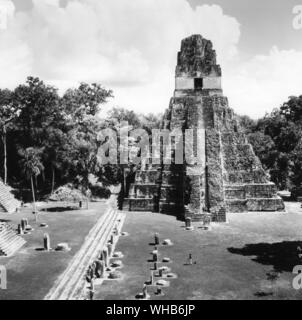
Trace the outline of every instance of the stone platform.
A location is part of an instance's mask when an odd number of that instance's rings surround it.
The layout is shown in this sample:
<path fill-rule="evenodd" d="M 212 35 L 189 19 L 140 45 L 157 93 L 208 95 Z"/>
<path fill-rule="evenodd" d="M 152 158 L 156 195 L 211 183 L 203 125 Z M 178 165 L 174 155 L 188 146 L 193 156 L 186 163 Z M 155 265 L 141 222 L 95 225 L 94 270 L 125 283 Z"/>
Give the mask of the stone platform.
<path fill-rule="evenodd" d="M 123 277 L 119 282 L 105 281 L 96 291 L 95 300 L 135 300 L 137 294 L 141 292 L 144 283 L 150 279 L 150 273 L 153 269 L 153 264 L 150 260 L 152 250 L 154 250 L 154 234 L 158 232 L 160 243 L 158 247 L 159 257 L 158 267 L 167 266 L 177 277 L 170 280 L 170 286 L 163 288 L 163 296 L 156 295 L 156 287 L 148 286 L 148 292 L 151 302 L 157 300 L 171 301 L 178 300 L 273 300 L 301 299 L 301 291 L 292 289 L 293 276 L 292 271 L 294 266 L 300 263 L 297 253 L 297 246 L 301 246 L 302 239 L 300 227 L 302 220 L 302 210 L 299 203 L 285 203 L 288 213 L 276 212 L 268 212 L 228 213 L 228 223 L 211 223 L 210 230 L 204 230 L 200 222 L 193 223 L 194 229 L 189 231 L 185 229 L 185 223 L 171 216 L 152 212 L 127 212 L 123 230 L 129 233 L 129 236 L 121 238 L 116 249 L 124 253 L 122 273 Z M 161 244 L 166 239 L 170 239 L 174 245 L 168 247 Z M 196 264 L 188 265 L 188 255 L 192 254 L 193 260 Z M 171 258 L 169 263 L 162 262 L 165 257 Z M 271 274 L 277 276 L 273 282 L 269 277 Z M 155 271 L 155 280 L 160 279 Z"/>

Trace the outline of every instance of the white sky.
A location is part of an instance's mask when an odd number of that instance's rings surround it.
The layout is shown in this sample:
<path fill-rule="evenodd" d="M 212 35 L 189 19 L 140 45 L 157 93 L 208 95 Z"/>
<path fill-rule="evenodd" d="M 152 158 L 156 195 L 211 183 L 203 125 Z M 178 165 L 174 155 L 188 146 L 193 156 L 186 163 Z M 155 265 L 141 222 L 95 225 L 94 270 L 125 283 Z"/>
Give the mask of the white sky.
<path fill-rule="evenodd" d="M 0 87 L 12 88 L 25 81 L 28 75 L 38 76 L 48 83 L 56 85 L 62 91 L 83 81 L 96 81 L 113 90 L 115 97 L 107 107 L 116 106 L 129 108 L 139 112 L 163 112 L 167 108 L 174 89 L 174 74 L 177 54 L 181 39 L 194 33 L 198 33 L 213 41 L 223 73 L 223 87 L 233 109 L 240 114 L 247 114 L 255 118 L 279 106 L 291 95 L 302 94 L 302 40 L 302 30 L 294 30 L 292 26 L 294 2 L 281 0 L 260 1 L 232 0 L 224 1 L 178 0 L 53 0 L 14 0 L 0 0 L 0 12 L 7 8 L 10 12 L 7 28 L 0 30 Z M 13 2 L 15 6 L 15 13 L 11 10 Z"/>

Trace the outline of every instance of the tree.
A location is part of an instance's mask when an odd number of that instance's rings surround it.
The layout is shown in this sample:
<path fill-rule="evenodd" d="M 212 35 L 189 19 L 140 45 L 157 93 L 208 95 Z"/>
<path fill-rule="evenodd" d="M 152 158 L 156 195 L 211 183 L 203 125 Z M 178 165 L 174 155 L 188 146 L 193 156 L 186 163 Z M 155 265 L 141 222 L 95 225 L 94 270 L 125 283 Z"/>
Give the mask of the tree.
<path fill-rule="evenodd" d="M 89 188 L 89 178 L 90 174 L 96 175 L 99 169 L 97 158 L 97 148 L 96 141 L 89 140 L 78 137 L 73 137 L 72 140 L 73 152 L 69 155 L 72 157 L 73 165 L 72 169 L 78 181 L 81 185 L 84 192 L 86 192 Z"/>
<path fill-rule="evenodd" d="M 35 199 L 35 193 L 33 180 L 34 176 L 35 178 L 39 175 L 40 175 L 44 168 L 43 164 L 41 162 L 41 154 L 43 150 L 41 149 L 33 148 L 31 147 L 24 150 L 19 150 L 20 154 L 23 158 L 20 164 L 22 168 L 23 173 L 25 174 L 26 178 L 30 180 L 33 199 L 34 214 L 35 214 L 36 220 L 37 222 L 37 213 Z"/>
<path fill-rule="evenodd" d="M 46 135 L 45 139 L 43 157 L 43 162 L 47 164 L 50 170 L 51 176 L 51 193 L 53 193 L 55 188 L 56 180 L 56 173 L 57 171 L 61 172 L 63 167 L 63 163 L 68 159 L 68 155 L 66 151 L 70 142 L 68 135 L 68 133 L 63 131 L 59 128 L 55 126 L 50 126 L 46 131 Z"/>
<path fill-rule="evenodd" d="M 285 116 L 287 120 L 294 121 L 292 122 L 297 122 L 301 120 L 302 118 L 302 95 L 298 96 L 300 97 L 294 96 L 289 97 L 289 100 L 281 106 L 280 110 L 280 114 Z"/>
<path fill-rule="evenodd" d="M 149 134 L 152 134 L 152 130 L 155 129 L 160 129 L 163 117 L 163 115 L 161 114 L 156 114 L 150 113 L 148 114 L 143 116 L 141 120 L 142 126 L 142 128 L 146 130 Z"/>
<path fill-rule="evenodd" d="M 10 90 L 6 89 L 2 90 L 0 88 L 0 125 L 1 137 L 3 145 L 3 155 L 4 177 L 4 184 L 8 183 L 7 182 L 7 178 L 8 174 L 7 169 L 7 131 L 10 125 L 14 119 L 18 116 L 18 112 L 19 112 L 18 108 L 12 104 L 12 93 Z"/>
<path fill-rule="evenodd" d="M 260 159 L 264 166 L 269 171 L 272 181 L 281 189 L 287 189 L 291 190 L 300 188 L 302 181 L 301 167 L 302 159 L 301 145 L 302 127 L 302 96 L 297 97 L 292 97 L 278 109 L 274 109 L 270 114 L 266 114 L 263 118 L 258 120 L 251 130 L 247 130 L 249 140 L 253 147 L 256 154 Z M 249 121 L 242 121 L 246 127 L 251 128 Z"/>
<path fill-rule="evenodd" d="M 99 84 L 94 83 L 92 84 L 82 83 L 77 89 L 70 89 L 66 91 L 61 101 L 69 125 L 68 138 L 68 145 L 63 153 L 65 154 L 64 166 L 68 168 L 69 176 L 80 182 L 84 191 L 87 192 L 89 187 L 89 174 L 98 175 L 100 168 L 97 161 L 98 144 L 97 137 L 98 133 L 101 128 L 101 121 L 96 117 L 101 109 L 102 104 L 106 103 L 109 98 L 113 97 L 111 90 L 106 90 Z"/>
<path fill-rule="evenodd" d="M 56 87 L 47 85 L 37 77 L 28 77 L 25 83 L 18 86 L 11 92 L 7 90 L 0 90 L 0 138 L 3 143 L 3 154 L 2 145 L 0 141 L 1 165 L 0 171 L 6 181 L 9 172 L 10 183 L 15 184 L 15 188 L 20 188 L 30 180 L 34 203 L 38 194 L 45 196 L 49 191 L 53 192 L 56 185 L 72 182 L 79 182 L 86 191 L 89 187 L 89 174 L 101 175 L 96 160 L 98 145 L 97 136 L 100 129 L 100 120 L 98 113 L 103 105 L 112 95 L 112 91 L 104 88 L 99 84 L 93 84 L 81 83 L 79 87 L 67 90 L 63 97 L 59 97 Z M 33 170 L 30 174 L 29 164 L 37 163 L 38 172 Z M 43 188 L 39 188 L 39 193 L 35 194 L 40 178 L 43 180 Z"/>
<path fill-rule="evenodd" d="M 255 129 L 256 125 L 257 122 L 249 117 L 250 116 L 243 115 L 245 116 L 238 116 L 238 117 L 240 124 L 243 128 L 246 134 L 252 133 Z"/>
<path fill-rule="evenodd" d="M 62 124 L 64 119 L 62 113 L 62 109 L 59 103 L 60 101 L 56 88 L 47 85 L 38 78 L 32 77 L 28 77 L 26 83 L 18 86 L 13 93 L 12 104 L 20 110 L 20 114 L 16 122 L 18 134 L 18 142 L 26 148 L 33 146 L 43 147 L 45 140 L 45 133 L 48 128 L 53 125 Z"/>
<path fill-rule="evenodd" d="M 259 158 L 262 164 L 264 165 L 265 169 L 270 169 L 274 167 L 276 160 L 278 157 L 278 150 L 277 150 L 274 142 L 270 136 L 258 131 L 259 132 L 252 133 L 248 135 L 248 139 L 252 146 L 254 151 Z"/>
<path fill-rule="evenodd" d="M 108 112 L 108 116 L 107 119 L 112 121 L 114 126 L 117 127 L 123 122 L 128 122 L 129 126 L 133 128 L 134 129 L 143 127 L 139 116 L 134 111 L 123 108 L 115 108 L 117 107 L 113 108 Z"/>
<path fill-rule="evenodd" d="M 108 98 L 114 97 L 111 90 L 107 90 L 100 85 L 101 84 L 93 83 L 94 84 L 81 83 L 79 87 L 75 89 L 71 89 L 67 90 L 62 99 L 62 105 L 64 106 L 64 110 L 66 114 L 72 121 L 76 123 L 80 123 L 84 120 L 86 116 L 95 116 L 100 110 L 101 105 L 107 102 Z"/>

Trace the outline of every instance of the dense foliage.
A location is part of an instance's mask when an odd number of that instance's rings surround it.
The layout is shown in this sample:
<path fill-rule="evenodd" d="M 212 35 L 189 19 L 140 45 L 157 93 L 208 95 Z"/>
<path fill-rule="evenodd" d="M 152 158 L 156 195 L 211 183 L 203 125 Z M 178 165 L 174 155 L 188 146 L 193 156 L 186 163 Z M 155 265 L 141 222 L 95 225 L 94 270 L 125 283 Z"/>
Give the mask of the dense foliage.
<path fill-rule="evenodd" d="M 302 127 L 302 96 L 297 97 L 292 97 L 278 109 L 273 110 L 270 114 L 267 114 L 264 118 L 254 121 L 245 116 L 241 117 L 241 123 L 245 129 L 249 139 L 254 148 L 255 152 L 260 159 L 265 168 L 270 173 L 272 181 L 276 183 L 279 189 L 291 190 L 296 195 L 302 185 L 302 143 L 301 139 Z"/>
<path fill-rule="evenodd" d="M 54 189 L 67 183 L 71 183 L 85 192 L 89 189 L 95 194 L 102 192 L 101 188 L 122 182 L 125 166 L 119 165 L 101 165 L 97 160 L 97 154 L 99 143 L 97 136 L 101 129 L 110 128 L 118 132 L 121 127 L 127 124 L 130 130 L 138 128 L 144 129 L 150 133 L 155 128 L 160 128 L 161 115 L 142 115 L 130 110 L 121 108 L 112 108 L 106 117 L 101 118 L 99 114 L 103 106 L 113 95 L 112 90 L 107 90 L 100 85 L 83 83 L 77 88 L 68 89 L 63 96 L 59 95 L 57 89 L 46 84 L 38 78 L 28 77 L 26 83 L 20 85 L 12 91 L 7 89 L 0 89 L 0 176 L 2 180 L 19 190 L 22 197 L 29 198 L 35 196 L 39 199 L 45 195 L 52 193 Z M 302 128 L 302 96 L 292 97 L 278 109 L 274 110 L 263 118 L 256 121 L 246 116 L 240 116 L 241 123 L 255 152 L 279 189 L 287 189 L 302 195 L 302 142 L 301 138 Z"/>
<path fill-rule="evenodd" d="M 120 121 L 127 121 L 134 127 L 150 126 L 160 118 L 153 115 L 147 116 L 138 115 L 131 111 L 119 108 L 114 108 L 107 117 L 102 119 L 99 115 L 103 105 L 112 97 L 112 92 L 95 83 L 91 84 L 83 83 L 77 88 L 68 89 L 63 96 L 59 96 L 57 89 L 46 84 L 38 78 L 28 77 L 26 83 L 20 85 L 12 91 L 0 88 L 0 178 L 17 189 L 25 200 L 31 199 L 34 188 L 38 199 L 54 191 L 55 188 L 67 183 L 71 183 L 85 192 L 89 189 L 96 193 L 100 188 L 100 181 L 103 186 L 119 183 L 122 177 L 121 168 L 117 166 L 101 166 L 97 160 L 97 153 L 99 145 L 97 137 L 99 130 L 108 127 L 118 130 Z M 91 177 L 96 181 L 95 186 L 91 185 Z"/>

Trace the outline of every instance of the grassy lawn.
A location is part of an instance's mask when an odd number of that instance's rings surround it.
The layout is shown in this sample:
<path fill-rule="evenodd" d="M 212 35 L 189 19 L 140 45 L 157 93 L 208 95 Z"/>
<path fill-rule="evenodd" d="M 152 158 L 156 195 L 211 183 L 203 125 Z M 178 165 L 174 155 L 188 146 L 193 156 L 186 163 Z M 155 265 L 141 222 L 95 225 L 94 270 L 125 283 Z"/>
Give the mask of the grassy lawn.
<path fill-rule="evenodd" d="M 118 281 L 105 281 L 97 290 L 96 299 L 134 299 L 137 294 L 142 291 L 143 284 L 150 278 L 150 269 L 154 266 L 148 261 L 151 257 L 150 253 L 153 249 L 152 243 L 154 233 L 158 232 L 162 240 L 168 238 L 173 241 L 174 246 L 168 247 L 159 247 L 160 258 L 167 257 L 172 259 L 171 263 L 162 264 L 171 268 L 171 272 L 176 273 L 179 278 L 170 280 L 170 287 L 164 288 L 165 296 L 159 297 L 154 295 L 155 287 L 148 288 L 152 299 L 172 300 L 184 299 L 302 299 L 302 291 L 297 291 L 292 288 L 293 275 L 292 270 L 295 265 L 302 263 L 298 258 L 296 249 L 298 245 L 302 246 L 302 210 L 298 203 L 286 203 L 288 213 L 258 213 L 228 214 L 228 224 L 214 224 L 212 230 L 206 231 L 199 228 L 200 224 L 195 224 L 195 231 L 185 231 L 183 223 L 170 216 L 152 213 L 128 213 L 123 230 L 128 232 L 129 236 L 120 238 L 117 249 L 123 252 L 124 278 Z M 194 265 L 186 265 L 189 253 L 193 254 Z"/>
<path fill-rule="evenodd" d="M 105 211 L 106 204 L 103 201 L 98 203 L 90 203 L 89 210 L 80 210 L 53 212 L 44 212 L 39 215 L 37 224 L 35 223 L 31 208 L 24 208 L 20 213 L 8 215 L 6 214 L 0 214 L 0 220 L 5 220 L 12 224 L 16 227 L 22 218 L 29 218 L 29 223 L 34 229 L 30 235 L 23 236 L 28 242 L 11 258 L 0 257 L 0 265 L 5 265 L 7 269 L 8 285 L 7 290 L 0 290 L 0 300 L 11 299 L 43 299 L 54 283 L 57 278 L 65 269 L 71 259 L 80 248 L 84 241 L 85 237 L 98 219 Z M 72 250 L 68 252 L 45 252 L 38 250 L 43 248 L 43 237 L 44 233 L 49 233 L 52 248 L 55 249 L 56 245 L 61 242 L 67 242 Z M 49 228 L 41 228 L 39 224 L 43 222 L 47 223 Z M 57 206 L 56 203 L 50 206 Z"/>

